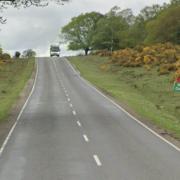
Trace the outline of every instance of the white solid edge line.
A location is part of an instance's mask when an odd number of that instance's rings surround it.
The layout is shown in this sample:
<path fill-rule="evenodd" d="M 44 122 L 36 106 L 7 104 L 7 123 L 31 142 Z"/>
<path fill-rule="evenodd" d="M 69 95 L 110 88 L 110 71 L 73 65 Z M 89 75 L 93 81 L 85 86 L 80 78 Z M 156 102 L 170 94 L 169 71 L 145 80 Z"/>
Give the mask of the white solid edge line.
<path fill-rule="evenodd" d="M 89 139 L 86 134 L 83 134 L 84 140 L 87 142 L 89 142 Z"/>
<path fill-rule="evenodd" d="M 72 111 L 73 115 L 76 115 L 76 111 L 74 110 Z"/>
<path fill-rule="evenodd" d="M 149 131 L 156 136 L 178 151 L 179 152 L 180 152 L 180 148 L 175 145 L 160 135 L 146 125 L 139 120 L 133 116 L 123 108 L 115 102 L 100 91 L 93 85 L 88 81 L 83 78 L 84 77 L 79 76 L 81 80 L 87 84 L 88 86 L 92 88 L 97 92 L 108 100 L 112 103 L 118 108 L 121 110 L 134 120 L 139 124 Z M 74 68 L 67 59 L 65 59 L 65 60 L 73 70 L 74 72 L 75 70 Z"/>
<path fill-rule="evenodd" d="M 81 123 L 79 122 L 81 121 L 77 121 L 78 126 L 81 127 L 82 127 Z"/>
<path fill-rule="evenodd" d="M 97 165 L 98 166 L 102 166 L 102 164 L 98 156 L 96 155 L 97 154 L 93 155 L 93 157 Z"/>
<path fill-rule="evenodd" d="M 39 72 L 38 67 L 38 61 L 36 58 L 36 73 L 34 83 L 30 93 L 22 108 L 21 107 L 21 111 L 19 113 L 15 123 L 14 124 L 10 130 L 0 149 L 0 158 L 2 154 L 12 134 L 15 128 L 18 123 L 23 112 L 26 107 L 26 106 L 29 101 L 29 100 L 31 97 L 34 91 L 38 75 L 38 70 Z"/>

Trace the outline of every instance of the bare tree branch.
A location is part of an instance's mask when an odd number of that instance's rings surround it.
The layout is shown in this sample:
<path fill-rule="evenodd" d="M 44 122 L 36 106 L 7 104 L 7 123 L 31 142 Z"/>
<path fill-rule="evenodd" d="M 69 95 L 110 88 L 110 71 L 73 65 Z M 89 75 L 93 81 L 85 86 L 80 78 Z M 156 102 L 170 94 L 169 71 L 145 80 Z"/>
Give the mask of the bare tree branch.
<path fill-rule="evenodd" d="M 3 13 L 3 10 L 6 9 L 11 6 L 15 8 L 27 8 L 32 6 L 39 7 L 44 7 L 48 6 L 50 2 L 53 2 L 57 4 L 58 5 L 64 5 L 65 2 L 69 2 L 71 0 L 50 0 L 52 1 L 48 0 L 0 0 L 0 12 Z M 6 19 L 1 16 L 0 17 L 0 24 L 4 24 L 6 23 Z"/>

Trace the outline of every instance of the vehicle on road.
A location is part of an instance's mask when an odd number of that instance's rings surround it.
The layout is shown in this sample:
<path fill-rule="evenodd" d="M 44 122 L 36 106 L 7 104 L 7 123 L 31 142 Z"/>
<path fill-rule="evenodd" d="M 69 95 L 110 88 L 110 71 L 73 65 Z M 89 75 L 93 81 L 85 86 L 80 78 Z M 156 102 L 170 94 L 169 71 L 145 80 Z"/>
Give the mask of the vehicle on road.
<path fill-rule="evenodd" d="M 60 55 L 60 47 L 57 45 L 51 45 L 50 48 L 50 57 L 56 56 L 59 57 Z"/>

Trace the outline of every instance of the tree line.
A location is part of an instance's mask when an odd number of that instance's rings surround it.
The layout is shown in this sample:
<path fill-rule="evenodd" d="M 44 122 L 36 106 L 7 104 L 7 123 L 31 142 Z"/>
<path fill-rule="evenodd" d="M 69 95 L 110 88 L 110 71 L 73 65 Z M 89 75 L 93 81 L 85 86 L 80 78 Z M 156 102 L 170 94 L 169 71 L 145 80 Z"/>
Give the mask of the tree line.
<path fill-rule="evenodd" d="M 35 51 L 31 49 L 26 49 L 28 50 L 24 50 L 21 55 L 21 52 L 17 51 L 15 52 L 13 58 L 17 59 L 21 57 L 24 58 L 31 58 L 36 56 L 36 52 Z M 9 60 L 12 58 L 10 54 L 3 52 L 3 50 L 0 46 L 0 61 L 4 61 Z"/>
<path fill-rule="evenodd" d="M 126 47 L 132 48 L 138 45 L 147 45 L 157 43 L 161 43 L 170 42 L 176 44 L 180 44 L 180 0 L 171 0 L 171 2 L 167 4 L 159 5 L 157 4 L 143 8 L 136 17 L 131 9 L 126 9 L 122 10 L 117 6 L 111 8 L 109 12 L 105 14 L 102 14 L 97 12 L 93 12 L 82 14 L 76 17 L 72 18 L 70 22 L 62 28 L 61 32 L 61 36 L 69 43 L 69 50 L 75 50 L 84 49 L 86 56 L 90 50 L 99 50 L 106 49 L 112 51 L 119 49 L 128 48 Z"/>

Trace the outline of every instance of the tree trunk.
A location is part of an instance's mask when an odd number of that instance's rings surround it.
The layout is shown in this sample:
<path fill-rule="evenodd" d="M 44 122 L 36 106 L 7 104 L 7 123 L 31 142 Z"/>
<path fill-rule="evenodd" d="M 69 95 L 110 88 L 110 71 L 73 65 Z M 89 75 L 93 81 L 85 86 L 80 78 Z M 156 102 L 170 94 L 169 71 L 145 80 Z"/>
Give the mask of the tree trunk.
<path fill-rule="evenodd" d="M 89 48 L 85 48 L 84 50 L 85 52 L 86 57 L 88 54 Z"/>

